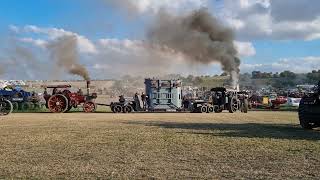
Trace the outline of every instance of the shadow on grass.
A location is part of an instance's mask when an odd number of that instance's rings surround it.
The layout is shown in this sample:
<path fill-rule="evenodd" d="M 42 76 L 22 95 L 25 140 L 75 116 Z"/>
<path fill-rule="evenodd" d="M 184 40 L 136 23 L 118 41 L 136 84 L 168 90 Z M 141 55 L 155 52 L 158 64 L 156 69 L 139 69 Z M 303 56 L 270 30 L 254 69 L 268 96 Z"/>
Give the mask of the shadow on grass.
<path fill-rule="evenodd" d="M 182 133 L 204 135 L 208 135 L 226 137 L 235 137 L 258 138 L 284 139 L 291 140 L 320 140 L 320 130 L 306 130 L 302 129 L 299 125 L 287 124 L 269 124 L 249 123 L 237 124 L 215 123 L 186 123 L 164 122 L 158 121 L 150 122 L 145 122 L 141 121 L 137 122 L 124 122 L 127 124 L 141 125 L 157 127 L 169 129 L 185 130 L 176 132 L 178 133 Z"/>

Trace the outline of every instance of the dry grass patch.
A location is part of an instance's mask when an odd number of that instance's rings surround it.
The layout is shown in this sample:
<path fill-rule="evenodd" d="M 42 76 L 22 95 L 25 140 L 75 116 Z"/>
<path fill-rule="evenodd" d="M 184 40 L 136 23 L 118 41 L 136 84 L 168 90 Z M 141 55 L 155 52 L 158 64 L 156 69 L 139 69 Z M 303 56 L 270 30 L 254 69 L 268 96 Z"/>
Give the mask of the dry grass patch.
<path fill-rule="evenodd" d="M 5 117 L 1 117 L 0 126 L 0 178 L 36 178 L 40 179 L 55 178 L 117 178 L 206 178 L 260 178 L 293 179 L 304 178 L 317 179 L 320 175 L 320 130 L 308 131 L 302 130 L 298 125 L 297 113 L 291 112 L 252 112 L 247 114 L 117 114 L 86 114 L 82 113 L 56 114 L 45 113 L 39 114 L 15 114 Z"/>

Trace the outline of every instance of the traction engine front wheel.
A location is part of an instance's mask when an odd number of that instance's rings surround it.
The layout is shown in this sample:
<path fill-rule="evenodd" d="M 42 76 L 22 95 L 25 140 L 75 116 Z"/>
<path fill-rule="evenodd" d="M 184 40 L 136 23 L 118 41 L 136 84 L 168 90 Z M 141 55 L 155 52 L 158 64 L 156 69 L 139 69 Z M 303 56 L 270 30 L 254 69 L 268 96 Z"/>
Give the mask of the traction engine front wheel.
<path fill-rule="evenodd" d="M 96 108 L 96 106 L 94 102 L 85 102 L 83 105 L 83 111 L 87 113 L 91 113 L 95 112 Z"/>

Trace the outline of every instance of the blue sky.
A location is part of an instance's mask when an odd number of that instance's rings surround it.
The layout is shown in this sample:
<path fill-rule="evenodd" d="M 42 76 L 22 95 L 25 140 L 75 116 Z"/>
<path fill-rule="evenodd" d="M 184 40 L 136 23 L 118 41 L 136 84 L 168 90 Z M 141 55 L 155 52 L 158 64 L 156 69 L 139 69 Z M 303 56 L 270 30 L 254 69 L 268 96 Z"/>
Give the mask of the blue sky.
<path fill-rule="evenodd" d="M 311 41 L 297 40 L 284 41 L 266 40 L 257 40 L 252 42 L 256 50 L 257 51 L 255 56 L 245 58 L 247 62 L 253 61 L 251 62 L 256 62 L 275 61 L 280 58 L 293 58 L 297 57 L 316 56 L 320 56 L 320 52 L 319 49 L 320 45 L 320 41 L 318 40 Z"/>
<path fill-rule="evenodd" d="M 92 38 L 99 38 L 102 36 L 107 36 L 122 37 L 130 35 L 130 31 L 127 31 L 123 28 L 117 28 L 122 27 L 124 22 L 123 17 L 112 8 L 105 6 L 103 2 L 96 0 L 91 1 L 85 0 L 28 0 L 24 1 L 18 0 L 2 0 L 0 8 L 1 22 L 1 32 L 6 32 L 9 25 L 23 26 L 26 25 L 36 25 L 42 27 L 57 27 L 76 32 Z M 96 3 L 88 3 L 94 1 Z"/>
<path fill-rule="evenodd" d="M 120 0 L 118 5 L 115 0 L 26 0 L 2 0 L 0 3 L 0 36 L 2 43 L 0 53 L 0 57 L 8 60 L 6 50 L 2 48 L 7 46 L 5 39 L 12 35 L 12 29 L 8 28 L 12 26 L 22 29 L 26 26 L 31 25 L 41 28 L 58 28 L 68 32 L 72 32 L 87 39 L 94 44 L 103 39 L 109 39 L 118 40 L 117 43 L 124 43 L 123 40 L 144 40 L 146 26 L 151 22 L 154 15 L 158 9 L 163 7 L 167 8 L 171 11 L 179 13 L 186 7 L 192 9 L 196 9 L 200 7 L 207 7 L 212 14 L 220 18 L 222 22 L 234 29 L 237 41 L 248 43 L 243 48 L 244 52 L 241 58 L 243 60 L 242 71 L 245 72 L 254 70 L 271 71 L 285 70 L 290 69 L 304 72 L 309 71 L 314 65 L 314 69 L 320 69 L 320 14 L 310 13 L 302 20 L 296 17 L 287 13 L 291 9 L 285 9 L 276 12 L 272 9 L 280 9 L 289 2 L 292 6 L 300 0 L 283 0 L 282 3 L 274 3 L 274 0 L 237 0 L 233 1 L 229 0 L 182 0 L 175 4 L 169 1 L 157 2 L 158 0 L 148 0 L 144 5 L 142 1 L 124 0 Z M 26 32 L 19 32 L 14 35 L 15 37 L 38 39 L 51 34 L 41 34 Z M 312 10 L 313 6 L 319 6 L 320 4 L 316 2 L 315 3 L 305 7 L 299 14 Z M 94 63 L 94 67 L 108 67 L 108 62 L 103 62 L 98 60 Z M 205 73 L 218 73 L 222 70 L 208 70 L 206 66 L 195 71 L 200 71 L 205 68 Z M 312 64 L 308 64 L 305 69 L 302 63 L 310 63 L 310 60 L 304 61 L 312 56 Z M 82 63 L 85 64 L 94 61 L 83 58 Z M 290 64 L 290 61 L 295 62 L 291 64 L 298 64 L 301 60 L 301 66 L 297 67 Z M 289 60 L 280 68 L 283 58 Z M 127 8 L 136 5 L 135 12 Z M 280 17 L 281 21 L 279 20 L 275 21 L 275 17 Z M 114 53 L 109 56 L 118 58 Z M 39 53 L 33 47 L 33 53 Z M 94 71 L 93 67 L 89 67 L 90 71 Z M 295 28 L 300 26 L 306 28 Z M 128 48 L 128 41 L 125 47 Z M 278 64 L 276 68 L 274 64 Z"/>

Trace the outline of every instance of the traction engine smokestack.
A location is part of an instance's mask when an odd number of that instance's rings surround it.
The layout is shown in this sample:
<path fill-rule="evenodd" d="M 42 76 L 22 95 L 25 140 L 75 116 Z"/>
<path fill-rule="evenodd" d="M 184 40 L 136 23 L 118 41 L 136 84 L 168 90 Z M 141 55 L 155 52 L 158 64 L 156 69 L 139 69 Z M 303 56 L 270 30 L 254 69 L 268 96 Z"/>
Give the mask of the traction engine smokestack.
<path fill-rule="evenodd" d="M 88 79 L 87 84 L 87 94 L 89 97 L 90 91 L 90 85 L 91 83 Z"/>

